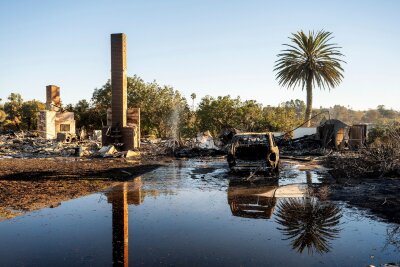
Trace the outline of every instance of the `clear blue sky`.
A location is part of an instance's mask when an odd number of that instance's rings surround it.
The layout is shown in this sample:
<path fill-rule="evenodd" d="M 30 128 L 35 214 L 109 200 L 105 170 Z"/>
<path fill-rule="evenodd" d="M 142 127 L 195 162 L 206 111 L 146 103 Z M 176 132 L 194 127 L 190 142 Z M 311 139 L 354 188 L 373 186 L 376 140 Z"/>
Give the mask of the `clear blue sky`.
<path fill-rule="evenodd" d="M 110 76 L 110 33 L 123 32 L 127 34 L 128 46 L 128 75 L 137 74 L 146 81 L 156 80 L 161 84 L 168 84 L 183 92 L 187 98 L 194 91 L 199 98 L 208 95 L 240 95 L 242 99 L 254 99 L 266 105 L 276 105 L 284 101 L 297 98 L 305 100 L 305 92 L 280 88 L 274 78 L 273 67 L 276 56 L 291 33 L 302 29 L 307 31 L 323 29 L 334 32 L 335 41 L 343 47 L 342 51 L 346 55 L 345 78 L 342 84 L 331 91 L 315 90 L 314 107 L 339 104 L 358 109 L 375 108 L 379 103 L 400 111 L 400 0 L 372 1 L 363 0 L 343 1 L 265 1 L 222 0 L 140 1 L 55 1 L 36 1 L 0 0 L 0 98 L 6 99 L 11 92 L 20 92 L 26 100 L 34 98 L 44 101 L 46 84 L 55 84 L 61 86 L 61 96 L 64 104 L 77 102 L 80 98 L 90 99 L 94 88 L 102 86 Z"/>

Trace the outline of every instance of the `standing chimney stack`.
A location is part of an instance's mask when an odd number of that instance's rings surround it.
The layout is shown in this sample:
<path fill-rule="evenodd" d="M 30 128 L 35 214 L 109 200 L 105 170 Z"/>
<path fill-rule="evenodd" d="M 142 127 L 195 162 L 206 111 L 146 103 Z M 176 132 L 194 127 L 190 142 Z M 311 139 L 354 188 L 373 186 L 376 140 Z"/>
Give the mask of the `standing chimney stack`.
<path fill-rule="evenodd" d="M 107 122 L 107 127 L 102 128 L 102 146 L 113 145 L 119 150 L 129 150 L 140 147 L 140 108 L 132 108 L 128 110 L 127 105 L 127 73 L 126 50 L 126 35 L 123 33 L 117 33 L 115 34 L 111 34 L 111 82 L 112 92 L 111 109 L 107 111 L 107 118 L 111 118 L 111 122 Z"/>
<path fill-rule="evenodd" d="M 55 85 L 50 85 L 46 86 L 46 109 L 48 110 L 55 111 L 59 111 L 60 109 L 61 104 L 60 97 L 60 87 L 59 87 Z"/>
<path fill-rule="evenodd" d="M 127 77 L 126 72 L 127 68 L 126 59 L 126 35 L 123 33 L 119 33 L 115 34 L 111 34 L 111 75 L 112 97 L 112 127 L 125 127 L 127 122 Z"/>

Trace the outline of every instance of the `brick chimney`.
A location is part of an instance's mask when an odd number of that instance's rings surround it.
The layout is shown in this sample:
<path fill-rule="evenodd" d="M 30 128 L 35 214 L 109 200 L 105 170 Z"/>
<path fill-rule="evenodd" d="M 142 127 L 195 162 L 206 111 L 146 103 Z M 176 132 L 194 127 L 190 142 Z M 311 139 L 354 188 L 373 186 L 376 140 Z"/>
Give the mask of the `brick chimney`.
<path fill-rule="evenodd" d="M 111 74 L 112 96 L 112 127 L 125 127 L 127 122 L 127 78 L 126 71 L 127 67 L 126 60 L 126 35 L 123 33 L 118 33 L 116 34 L 111 34 Z"/>

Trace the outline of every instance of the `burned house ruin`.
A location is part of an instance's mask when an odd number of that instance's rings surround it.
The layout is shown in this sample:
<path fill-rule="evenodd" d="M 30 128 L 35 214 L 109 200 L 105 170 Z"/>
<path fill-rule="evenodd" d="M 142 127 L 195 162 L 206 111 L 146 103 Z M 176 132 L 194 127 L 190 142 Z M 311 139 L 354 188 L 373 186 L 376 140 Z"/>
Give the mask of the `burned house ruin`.
<path fill-rule="evenodd" d="M 123 32 L 116 34 L 111 34 L 111 78 L 112 94 L 111 109 L 108 110 L 107 115 L 107 127 L 103 127 L 102 132 L 102 146 L 114 145 L 117 149 L 125 151 L 140 147 L 140 109 L 138 108 L 127 109 L 127 73 L 126 50 L 126 36 Z"/>
<path fill-rule="evenodd" d="M 38 122 L 38 132 L 41 137 L 48 139 L 56 139 L 58 135 L 67 135 L 65 134 L 75 135 L 75 127 L 74 112 L 62 112 L 61 109 L 60 91 L 60 87 L 53 85 L 47 85 L 46 88 L 46 110 L 39 111 Z"/>

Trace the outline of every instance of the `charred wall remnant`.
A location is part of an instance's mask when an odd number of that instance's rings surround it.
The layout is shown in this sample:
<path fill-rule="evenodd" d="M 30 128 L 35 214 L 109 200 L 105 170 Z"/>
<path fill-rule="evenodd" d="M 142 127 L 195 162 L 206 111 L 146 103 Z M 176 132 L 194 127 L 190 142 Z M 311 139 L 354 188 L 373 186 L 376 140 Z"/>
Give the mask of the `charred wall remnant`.
<path fill-rule="evenodd" d="M 111 117 L 111 121 L 107 126 L 102 129 L 102 142 L 103 146 L 110 145 L 114 145 L 120 150 L 128 150 L 140 147 L 140 123 L 128 125 L 128 121 L 140 121 L 140 109 L 135 109 L 136 112 L 131 112 L 131 109 L 128 110 L 127 105 L 127 76 L 126 72 L 127 68 L 126 57 L 126 36 L 123 32 L 116 34 L 111 34 L 111 79 L 112 91 L 111 112 L 107 117 Z"/>
<path fill-rule="evenodd" d="M 61 106 L 60 91 L 60 87 L 59 87 L 55 85 L 49 85 L 47 86 L 46 87 L 46 109 L 48 110 L 55 111 L 59 111 Z"/>
<path fill-rule="evenodd" d="M 60 87 L 53 85 L 47 85 L 46 88 L 46 110 L 39 111 L 38 122 L 38 128 L 39 136 L 48 139 L 54 139 L 61 135 L 75 135 L 75 127 L 74 112 L 62 112 L 61 110 Z"/>

